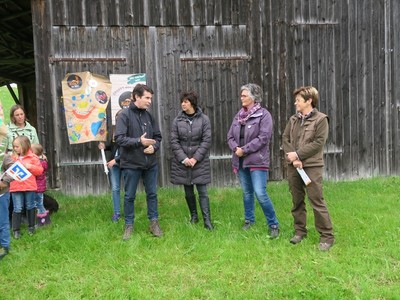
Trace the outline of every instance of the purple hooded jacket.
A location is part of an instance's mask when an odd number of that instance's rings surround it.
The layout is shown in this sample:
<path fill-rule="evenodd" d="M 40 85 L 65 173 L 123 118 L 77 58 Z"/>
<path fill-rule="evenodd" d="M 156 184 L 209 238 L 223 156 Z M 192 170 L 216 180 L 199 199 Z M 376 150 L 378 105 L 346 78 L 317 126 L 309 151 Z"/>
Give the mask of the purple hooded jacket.
<path fill-rule="evenodd" d="M 238 114 L 235 116 L 227 135 L 228 145 L 233 153 L 232 158 L 232 165 L 235 170 L 239 169 L 239 157 L 234 154 L 236 147 L 240 147 L 244 150 L 243 163 L 243 168 L 269 168 L 270 158 L 270 143 L 273 131 L 273 124 L 271 115 L 267 109 L 261 108 L 254 113 L 247 121 L 245 125 L 244 140 L 244 145 L 239 145 L 240 141 L 240 133 L 241 125 L 238 121 Z"/>
<path fill-rule="evenodd" d="M 46 175 L 48 167 L 48 161 L 39 157 L 41 165 L 42 165 L 43 169 L 42 175 L 36 176 L 37 190 L 38 193 L 44 193 L 46 190 Z"/>

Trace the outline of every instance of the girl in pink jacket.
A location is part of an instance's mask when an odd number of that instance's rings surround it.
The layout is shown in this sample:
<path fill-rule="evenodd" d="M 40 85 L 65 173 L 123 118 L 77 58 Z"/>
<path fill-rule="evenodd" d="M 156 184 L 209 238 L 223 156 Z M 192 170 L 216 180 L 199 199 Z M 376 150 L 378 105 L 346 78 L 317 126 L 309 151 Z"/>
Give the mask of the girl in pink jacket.
<path fill-rule="evenodd" d="M 35 220 L 36 216 L 35 211 L 35 197 L 37 189 L 36 176 L 37 176 L 43 173 L 43 168 L 38 158 L 31 150 L 31 144 L 28 137 L 24 136 L 19 136 L 13 140 L 13 153 L 10 157 L 15 161 L 20 161 L 22 164 L 32 175 L 26 179 L 22 181 L 15 180 L 10 183 L 10 193 L 12 194 L 13 206 L 14 206 L 13 211 L 12 221 L 13 235 L 15 239 L 20 239 L 21 212 L 25 204 L 27 212 L 28 226 L 28 231 L 29 235 L 33 235 L 35 230 Z"/>
<path fill-rule="evenodd" d="M 43 173 L 36 177 L 37 188 L 37 192 L 35 196 L 35 204 L 37 211 L 37 218 L 38 222 L 37 225 L 40 226 L 51 223 L 49 215 L 49 211 L 45 209 L 43 201 L 44 197 L 44 193 L 46 190 L 46 174 L 48 167 L 48 162 L 46 157 L 43 152 L 43 148 L 41 144 L 31 144 L 31 148 L 34 154 L 37 155 L 43 168 Z"/>

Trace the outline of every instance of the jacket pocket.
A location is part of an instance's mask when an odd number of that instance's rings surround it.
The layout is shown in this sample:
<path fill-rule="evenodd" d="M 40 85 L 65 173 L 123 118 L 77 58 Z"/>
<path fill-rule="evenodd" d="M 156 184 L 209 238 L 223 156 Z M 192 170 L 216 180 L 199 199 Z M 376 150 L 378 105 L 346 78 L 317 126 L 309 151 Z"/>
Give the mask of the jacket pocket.
<path fill-rule="evenodd" d="M 304 140 L 307 144 L 308 143 L 312 142 L 315 138 L 315 136 L 316 132 L 314 127 L 312 126 L 307 126 L 304 131 Z"/>

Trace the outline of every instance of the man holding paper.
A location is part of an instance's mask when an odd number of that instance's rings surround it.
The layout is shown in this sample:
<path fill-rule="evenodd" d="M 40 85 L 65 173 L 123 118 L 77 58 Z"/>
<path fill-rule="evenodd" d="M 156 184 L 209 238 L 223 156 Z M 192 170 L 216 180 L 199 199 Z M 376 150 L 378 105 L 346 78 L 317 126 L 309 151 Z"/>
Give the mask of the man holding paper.
<path fill-rule="evenodd" d="M 329 130 L 328 117 L 317 110 L 318 100 L 318 93 L 317 89 L 311 86 L 297 88 L 293 93 L 295 100 L 296 114 L 290 117 L 283 134 L 283 148 L 288 164 L 287 172 L 290 191 L 292 195 L 293 206 L 291 211 L 294 219 L 294 223 L 295 235 L 289 240 L 293 244 L 300 243 L 307 235 L 305 194 L 306 190 L 312 208 L 314 213 L 315 222 L 315 226 L 320 235 L 319 250 L 326 251 L 330 249 L 334 242 L 333 228 L 329 213 L 323 196 L 322 187 L 323 168 L 324 164 L 323 155 L 323 149 L 327 139 Z M 304 175 L 308 176 L 310 183 L 306 180 Z"/>

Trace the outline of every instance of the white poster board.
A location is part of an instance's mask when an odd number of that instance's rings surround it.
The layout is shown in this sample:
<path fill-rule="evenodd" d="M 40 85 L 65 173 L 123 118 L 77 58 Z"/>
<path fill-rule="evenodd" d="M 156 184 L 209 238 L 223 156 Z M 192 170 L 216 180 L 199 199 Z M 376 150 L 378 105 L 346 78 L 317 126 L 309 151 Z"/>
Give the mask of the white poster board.
<path fill-rule="evenodd" d="M 131 97 L 133 89 L 138 83 L 142 84 L 146 84 L 146 74 L 142 73 L 138 73 L 136 74 L 110 74 L 110 79 L 112 87 L 111 88 L 111 108 L 112 124 L 115 125 L 115 114 L 126 104 L 130 105 L 128 100 L 132 98 Z"/>

